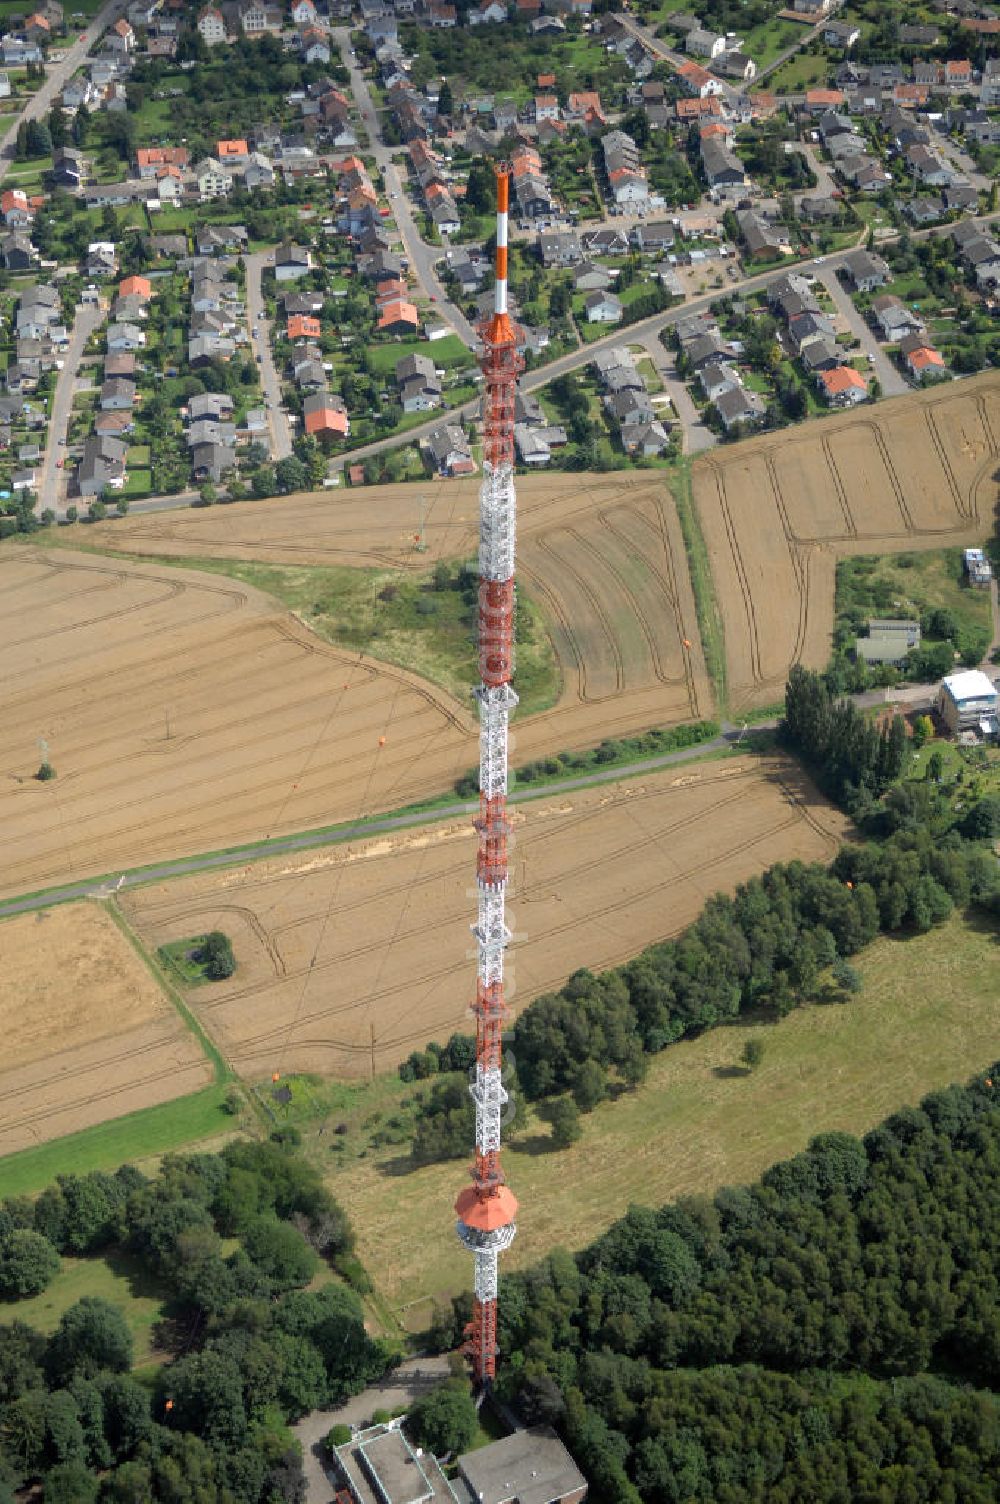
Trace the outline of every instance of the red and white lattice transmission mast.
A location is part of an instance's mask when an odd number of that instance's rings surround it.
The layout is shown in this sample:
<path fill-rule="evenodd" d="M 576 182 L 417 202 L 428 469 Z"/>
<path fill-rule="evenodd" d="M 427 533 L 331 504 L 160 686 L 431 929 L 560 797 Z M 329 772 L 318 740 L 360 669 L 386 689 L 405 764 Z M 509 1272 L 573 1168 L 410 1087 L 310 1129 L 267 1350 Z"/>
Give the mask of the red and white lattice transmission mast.
<path fill-rule="evenodd" d="M 471 1091 L 475 1104 L 476 1140 L 472 1184 L 455 1201 L 459 1237 L 475 1258 L 473 1319 L 467 1333 L 467 1349 L 477 1387 L 488 1386 L 495 1375 L 499 1254 L 511 1246 L 516 1230 L 517 1201 L 506 1185 L 500 1165 L 501 1123 L 507 1096 L 502 1084 L 502 1022 L 505 1009 L 503 971 L 504 951 L 511 937 L 505 921 L 509 823 L 507 817 L 508 721 L 518 699 L 511 686 L 514 654 L 515 568 L 514 420 L 517 380 L 524 363 L 518 348 L 521 335 L 507 311 L 507 232 L 510 171 L 505 164 L 497 168 L 497 239 L 494 313 L 479 329 L 484 348 L 480 361 L 485 383 L 483 480 L 480 495 L 478 631 L 480 747 L 480 797 L 477 858 L 478 920 L 474 928 L 478 950 L 476 1065 Z"/>

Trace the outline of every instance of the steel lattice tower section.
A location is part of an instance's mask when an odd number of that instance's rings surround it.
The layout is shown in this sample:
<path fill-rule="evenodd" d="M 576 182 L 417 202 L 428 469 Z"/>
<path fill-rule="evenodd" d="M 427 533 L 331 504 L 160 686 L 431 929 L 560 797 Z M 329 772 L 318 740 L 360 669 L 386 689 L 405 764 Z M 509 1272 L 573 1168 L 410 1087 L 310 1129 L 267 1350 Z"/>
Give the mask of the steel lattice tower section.
<path fill-rule="evenodd" d="M 484 348 L 480 360 L 485 382 L 483 480 L 480 493 L 478 625 L 480 752 L 480 804 L 476 827 L 479 837 L 477 860 L 478 920 L 473 928 L 478 950 L 475 1076 L 470 1088 L 475 1104 L 476 1140 L 472 1184 L 457 1197 L 458 1235 L 475 1259 L 473 1320 L 467 1331 L 467 1350 L 477 1387 L 488 1386 L 495 1375 L 499 1254 L 510 1247 L 516 1232 L 517 1201 L 506 1185 L 500 1165 L 501 1122 L 507 1095 L 502 1084 L 502 1023 L 505 1010 L 503 969 L 504 951 L 511 937 L 505 921 L 509 826 L 507 816 L 508 722 L 518 699 L 511 686 L 514 654 L 515 560 L 514 415 L 518 376 L 524 364 L 518 348 L 521 335 L 507 311 L 507 231 L 510 173 L 506 164 L 496 168 L 497 192 L 496 275 L 494 312 L 479 329 Z"/>

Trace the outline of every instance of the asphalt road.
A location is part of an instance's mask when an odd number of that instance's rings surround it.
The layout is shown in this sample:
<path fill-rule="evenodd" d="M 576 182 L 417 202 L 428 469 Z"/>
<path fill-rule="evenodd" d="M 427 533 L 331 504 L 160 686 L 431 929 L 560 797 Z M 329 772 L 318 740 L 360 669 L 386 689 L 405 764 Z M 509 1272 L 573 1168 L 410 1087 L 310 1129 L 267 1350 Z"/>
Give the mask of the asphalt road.
<path fill-rule="evenodd" d="M 57 466 L 57 460 L 66 458 L 66 442 L 81 360 L 88 340 L 107 314 L 107 303 L 102 301 L 101 305 L 82 305 L 78 310 L 71 337 L 63 356 L 63 367 L 58 373 L 47 436 L 45 452 L 37 488 L 37 510 L 56 509 L 65 498 L 67 477 Z"/>
<path fill-rule="evenodd" d="M 837 276 L 834 269 L 828 268 L 825 262 L 819 272 L 820 279 L 833 299 L 837 311 L 856 338 L 860 340 L 864 349 L 875 357 L 870 366 L 881 386 L 883 395 L 888 397 L 903 395 L 911 389 L 902 375 L 894 366 Z"/>
<path fill-rule="evenodd" d="M 125 872 L 97 876 L 0 902 L 0 918 L 36 910 L 94 895 L 106 896 L 125 888 L 208 870 L 235 867 L 261 857 L 314 849 L 379 834 L 474 815 L 478 809 L 478 804 L 458 802 L 441 808 L 364 820 L 330 830 L 315 830 L 251 843 L 225 851 L 197 855 Z M 713 740 L 630 765 L 592 772 L 576 779 L 560 780 L 538 788 L 515 789 L 510 796 L 510 803 L 524 803 L 541 798 L 570 793 L 697 758 L 730 745 L 741 733 L 729 725 Z"/>
<path fill-rule="evenodd" d="M 22 122 L 47 116 L 58 94 L 84 60 L 92 46 L 105 30 L 127 7 L 127 0 L 110 0 L 96 15 L 77 40 L 47 72 L 45 80 L 20 113 L 13 117 L 11 126 L 0 140 L 0 183 L 13 165 L 13 153 L 19 126 Z"/>
<path fill-rule="evenodd" d="M 274 252 L 258 252 L 245 256 L 246 276 L 246 304 L 251 346 L 257 360 L 267 414 L 272 456 L 276 461 L 289 457 L 292 453 L 292 441 L 288 416 L 282 404 L 281 385 L 274 362 L 270 337 L 271 325 L 269 319 L 259 316 L 265 312 L 262 290 L 262 273 L 265 265 L 273 265 Z"/>
<path fill-rule="evenodd" d="M 444 254 L 443 247 L 430 245 L 424 241 L 414 218 L 405 188 L 405 168 L 402 172 L 393 157 L 393 150 L 383 143 L 378 117 L 366 78 L 353 53 L 349 29 L 340 27 L 330 32 L 340 51 L 342 61 L 350 76 L 351 93 L 369 136 L 370 150 L 383 175 L 392 213 L 412 272 L 423 290 L 436 304 L 436 311 L 442 322 L 448 324 L 470 349 L 478 348 L 478 337 L 459 307 L 449 299 L 436 271 L 436 264 Z"/>

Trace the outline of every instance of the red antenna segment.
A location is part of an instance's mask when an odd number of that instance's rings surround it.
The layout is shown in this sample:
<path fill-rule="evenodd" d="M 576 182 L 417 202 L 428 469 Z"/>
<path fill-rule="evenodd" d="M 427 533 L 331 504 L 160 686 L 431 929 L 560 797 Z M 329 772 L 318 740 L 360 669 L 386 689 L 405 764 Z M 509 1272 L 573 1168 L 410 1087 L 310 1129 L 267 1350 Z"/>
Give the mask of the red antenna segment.
<path fill-rule="evenodd" d="M 476 826 L 479 836 L 477 860 L 478 919 L 474 929 L 478 951 L 475 1076 L 470 1088 L 475 1103 L 476 1139 L 472 1184 L 457 1197 L 458 1235 L 475 1259 L 473 1320 L 468 1330 L 466 1347 L 477 1387 L 487 1387 L 495 1376 L 499 1254 L 509 1248 L 516 1233 L 517 1200 L 506 1185 L 500 1162 L 501 1123 L 508 1096 L 502 1084 L 502 1023 L 505 1010 L 503 968 L 504 951 L 511 937 L 505 921 L 509 823 L 507 817 L 508 723 L 518 699 L 511 686 L 514 664 L 515 547 L 514 416 L 518 377 L 524 365 L 519 349 L 521 334 L 509 317 L 507 294 L 507 241 L 510 168 L 503 163 L 497 167 L 497 216 L 494 312 L 479 329 L 484 348 L 480 360 L 484 378 L 484 460 L 480 502 L 478 640 L 481 683 L 477 692 L 480 724 L 480 803 Z"/>

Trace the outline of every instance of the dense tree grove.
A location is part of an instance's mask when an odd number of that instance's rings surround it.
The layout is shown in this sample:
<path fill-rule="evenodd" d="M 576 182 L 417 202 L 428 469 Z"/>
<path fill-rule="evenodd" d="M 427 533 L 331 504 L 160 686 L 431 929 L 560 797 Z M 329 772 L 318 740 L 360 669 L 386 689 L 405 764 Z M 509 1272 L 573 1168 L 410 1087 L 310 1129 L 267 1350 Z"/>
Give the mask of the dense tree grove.
<path fill-rule="evenodd" d="M 805 760 L 822 788 L 835 802 L 846 805 L 861 789 L 878 796 L 901 774 L 906 746 L 906 733 L 901 717 L 879 730 L 850 700 L 833 698 L 822 675 L 797 666 L 792 667 L 786 687 L 785 714 L 781 729 L 785 742 Z"/>
<path fill-rule="evenodd" d="M 559 1426 L 592 1484 L 593 1504 L 679 1504 L 684 1501 L 851 1504 L 984 1504 L 995 1499 L 1000 1466 L 1000 1284 L 996 1255 L 1000 1226 L 1000 1062 L 966 1087 L 951 1086 L 894 1115 L 860 1141 L 842 1133 L 823 1133 L 799 1156 L 772 1167 L 755 1187 L 722 1189 L 712 1198 L 688 1198 L 655 1211 L 637 1207 L 577 1257 L 557 1250 L 533 1270 L 505 1278 L 500 1309 L 500 1392 L 532 1418 Z M 460 1301 L 441 1338 L 448 1342 L 465 1316 Z"/>
<path fill-rule="evenodd" d="M 285 1142 L 234 1141 L 217 1155 L 168 1156 L 154 1180 L 127 1165 L 115 1174 L 64 1175 L 35 1201 L 13 1197 L 0 1206 L 0 1268 L 8 1297 L 30 1293 L 58 1269 L 59 1256 L 127 1252 L 166 1290 L 174 1360 L 157 1371 L 155 1384 L 140 1383 L 132 1376 L 133 1340 L 122 1312 L 102 1299 L 86 1296 L 68 1309 L 47 1339 L 16 1318 L 0 1329 L 0 1504 L 12 1500 L 15 1487 L 42 1478 L 44 1500 L 182 1504 L 275 1504 L 304 1498 L 303 1472 L 285 1423 L 318 1405 L 339 1403 L 386 1369 L 393 1357 L 386 1345 L 368 1338 L 359 1297 L 340 1282 L 305 1291 L 321 1257 L 347 1259 L 353 1240 L 348 1220 L 313 1169 Z M 234 1251 L 224 1252 L 223 1238 L 239 1240 Z"/>

